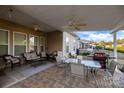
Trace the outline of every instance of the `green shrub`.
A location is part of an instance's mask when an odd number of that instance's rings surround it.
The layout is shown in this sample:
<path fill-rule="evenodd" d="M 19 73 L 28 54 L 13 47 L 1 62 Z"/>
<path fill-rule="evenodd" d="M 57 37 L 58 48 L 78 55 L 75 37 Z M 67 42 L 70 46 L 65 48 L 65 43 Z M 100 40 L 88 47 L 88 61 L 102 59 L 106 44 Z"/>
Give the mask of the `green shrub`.
<path fill-rule="evenodd" d="M 70 56 L 68 57 L 70 58 L 74 58 L 76 57 L 72 55 Z"/>
<path fill-rule="evenodd" d="M 95 49 L 102 49 L 102 47 L 100 46 L 96 46 Z"/>
<path fill-rule="evenodd" d="M 85 56 L 90 55 L 90 52 L 84 52 L 79 54 Z"/>
<path fill-rule="evenodd" d="M 115 49 L 109 48 L 105 48 L 105 50 L 115 51 L 113 50 Z M 120 49 L 121 50 L 117 49 L 117 53 L 118 52 L 124 53 L 124 51 Z"/>

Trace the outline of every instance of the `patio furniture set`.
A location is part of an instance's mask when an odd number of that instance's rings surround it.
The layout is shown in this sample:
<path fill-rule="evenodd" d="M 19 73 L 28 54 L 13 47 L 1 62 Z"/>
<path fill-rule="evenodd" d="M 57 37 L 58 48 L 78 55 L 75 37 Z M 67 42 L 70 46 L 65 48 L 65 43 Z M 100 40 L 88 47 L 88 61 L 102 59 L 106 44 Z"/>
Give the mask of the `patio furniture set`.
<path fill-rule="evenodd" d="M 95 82 L 96 87 L 98 87 L 97 81 L 96 79 L 97 75 L 97 71 L 99 71 L 99 69 L 104 69 L 105 73 L 105 75 L 104 79 L 106 79 L 106 76 L 108 81 L 108 78 L 111 83 L 113 86 L 113 77 L 116 66 L 116 62 L 115 62 L 112 60 L 108 66 L 107 59 L 103 53 L 94 53 L 93 57 L 92 55 L 93 59 L 94 60 L 83 60 L 82 56 L 77 56 L 77 58 L 68 58 L 56 56 L 58 57 L 56 57 L 57 63 L 58 68 L 60 66 L 61 68 L 63 64 L 65 68 L 65 77 L 68 70 L 68 68 L 69 68 L 72 75 L 74 75 L 82 77 L 87 80 L 89 80 L 89 76 L 92 75 L 91 77 L 93 77 L 93 79 Z"/>
<path fill-rule="evenodd" d="M 0 72 L 2 69 L 2 71 L 9 66 L 10 66 L 13 71 L 14 66 L 17 65 L 21 66 L 23 64 L 30 64 L 30 66 L 36 67 L 40 65 L 44 64 L 48 61 L 50 60 L 54 61 L 55 57 L 55 55 L 49 54 L 45 53 L 47 52 L 42 52 L 39 54 L 36 52 L 25 52 L 27 53 L 23 53 L 22 56 L 16 56 L 8 55 L 4 55 L 0 57 Z"/>

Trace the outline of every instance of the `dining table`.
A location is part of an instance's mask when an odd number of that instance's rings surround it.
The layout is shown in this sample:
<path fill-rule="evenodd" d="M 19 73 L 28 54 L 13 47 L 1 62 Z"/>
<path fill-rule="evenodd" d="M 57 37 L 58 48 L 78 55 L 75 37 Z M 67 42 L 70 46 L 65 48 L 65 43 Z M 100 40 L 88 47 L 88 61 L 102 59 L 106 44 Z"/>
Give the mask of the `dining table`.
<path fill-rule="evenodd" d="M 96 83 L 96 87 L 97 85 L 96 77 L 96 73 L 101 67 L 100 62 L 99 61 L 91 60 L 82 60 L 75 58 L 64 58 L 62 59 L 64 64 L 72 64 L 72 63 L 84 65 L 86 69 L 86 80 L 90 79 L 89 78 L 89 72 L 91 72 Z"/>
<path fill-rule="evenodd" d="M 75 58 L 66 58 L 66 60 L 65 58 L 63 62 L 69 64 L 73 63 L 78 64 L 83 64 L 87 69 L 88 70 L 92 70 L 90 71 L 95 73 L 96 70 L 101 68 L 100 62 L 99 61 L 91 60 L 82 60 Z"/>
<path fill-rule="evenodd" d="M 101 66 L 99 62 L 94 60 L 82 60 L 75 58 L 67 58 L 62 62 L 69 63 L 74 63 L 79 64 L 83 64 L 88 67 L 93 68 L 101 68 Z"/>

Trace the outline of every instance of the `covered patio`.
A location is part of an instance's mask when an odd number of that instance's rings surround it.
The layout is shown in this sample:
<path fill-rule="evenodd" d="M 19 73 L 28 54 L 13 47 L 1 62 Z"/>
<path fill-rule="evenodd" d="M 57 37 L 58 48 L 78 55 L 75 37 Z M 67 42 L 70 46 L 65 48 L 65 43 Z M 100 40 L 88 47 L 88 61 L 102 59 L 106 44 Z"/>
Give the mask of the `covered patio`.
<path fill-rule="evenodd" d="M 91 60 L 80 57 L 77 51 L 81 46 L 80 38 L 73 32 L 83 31 L 81 32 L 94 31 L 109 31 L 113 36 L 113 44 L 114 48 L 113 55 L 110 55 L 115 59 L 111 61 L 118 64 L 117 49 L 117 31 L 124 30 L 124 20 L 123 22 L 124 14 L 124 6 L 90 6 L 88 5 L 84 6 L 78 5 L 80 6 L 72 6 L 74 5 L 66 6 L 35 6 L 32 5 L 28 6 L 24 5 L 22 6 L 15 5 L 11 6 L 0 6 L 1 10 L 0 11 L 0 38 L 1 36 L 0 45 L 0 57 L 5 59 L 4 56 L 11 55 L 14 60 L 10 59 L 12 62 L 8 65 L 5 64 L 5 70 L 1 65 L 2 71 L 6 72 L 6 74 L 1 76 L 0 77 L 4 84 L 2 83 L 0 87 L 56 87 L 81 87 L 79 88 L 86 87 L 124 87 L 124 73 L 119 70 L 116 65 L 116 71 L 114 68 L 114 75 L 112 75 L 114 86 L 112 86 L 108 79 L 104 78 L 106 69 L 101 69 L 102 67 L 98 60 L 93 60 L 94 54 Z M 75 68 L 75 64 L 82 68 L 82 66 L 87 67 L 86 78 L 89 78 L 87 82 L 85 79 L 85 73 L 82 77 L 73 75 L 72 67 L 74 66 L 74 72 L 82 75 L 82 69 L 77 69 L 78 67 Z M 19 59 L 17 63 L 19 63 L 20 67 L 12 65 L 16 62 L 14 58 Z M 10 79 L 10 77 L 15 78 L 13 82 L 4 79 Z M 44 62 L 47 64 L 40 65 L 39 62 Z M 95 78 L 93 78 L 92 74 L 96 74 Z M 31 65 L 24 65 L 30 63 Z M 38 67 L 34 68 L 36 64 Z M 75 56 L 71 56 L 72 53 Z M 73 59 L 76 62 L 72 62 Z M 32 67 L 32 61 L 34 66 Z M 60 64 L 63 67 L 59 67 Z M 68 58 L 70 61 L 67 62 Z M 25 75 L 23 74 L 27 71 Z M 98 65 L 95 63 L 99 63 Z M 11 75 L 15 75 L 14 77 Z M 93 67 L 90 66 L 93 65 Z M 29 83 L 32 82 L 32 84 Z M 71 62 L 70 59 L 71 57 Z"/>

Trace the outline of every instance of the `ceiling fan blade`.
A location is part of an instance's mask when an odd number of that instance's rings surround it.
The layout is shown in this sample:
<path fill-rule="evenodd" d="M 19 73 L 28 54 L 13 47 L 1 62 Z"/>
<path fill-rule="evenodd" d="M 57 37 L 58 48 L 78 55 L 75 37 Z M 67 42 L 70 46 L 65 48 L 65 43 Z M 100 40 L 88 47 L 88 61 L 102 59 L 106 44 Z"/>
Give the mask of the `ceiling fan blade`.
<path fill-rule="evenodd" d="M 62 28 L 65 30 L 71 30 L 72 31 L 77 29 L 73 26 L 63 26 Z"/>
<path fill-rule="evenodd" d="M 79 23 L 81 24 L 77 23 L 73 23 L 68 25 L 69 26 L 77 26 L 75 27 L 79 26 L 77 27 L 86 26 L 86 24 L 83 24 Z"/>
<path fill-rule="evenodd" d="M 75 28 L 72 26 L 63 26 L 63 28 Z"/>
<path fill-rule="evenodd" d="M 75 26 L 74 28 L 79 31 L 81 29 L 79 27 Z"/>
<path fill-rule="evenodd" d="M 78 24 L 75 25 L 79 26 L 86 26 L 86 24 L 80 24 L 82 23 Z"/>
<path fill-rule="evenodd" d="M 80 27 L 76 26 L 64 26 L 65 29 L 76 30 L 80 30 Z"/>

